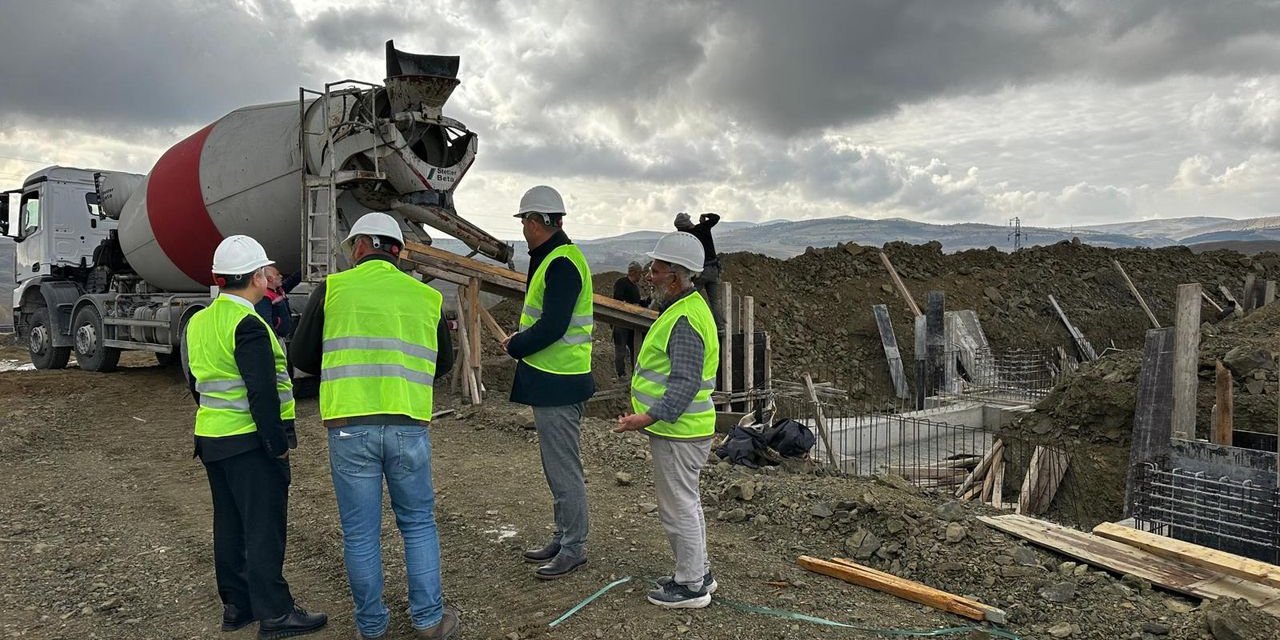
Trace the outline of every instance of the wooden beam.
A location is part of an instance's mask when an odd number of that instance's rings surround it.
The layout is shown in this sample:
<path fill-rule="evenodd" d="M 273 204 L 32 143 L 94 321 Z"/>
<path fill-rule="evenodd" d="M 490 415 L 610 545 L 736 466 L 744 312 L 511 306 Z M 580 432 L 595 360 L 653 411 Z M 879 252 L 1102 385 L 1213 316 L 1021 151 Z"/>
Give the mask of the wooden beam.
<path fill-rule="evenodd" d="M 1028 469 L 1024 477 L 1020 492 L 1016 510 L 1016 514 L 1025 514 L 1030 512 L 1035 486 L 1040 474 L 1041 460 L 1044 448 L 1037 446 L 1034 450 L 1028 466 Z"/>
<path fill-rule="evenodd" d="M 805 372 L 804 379 L 811 403 L 812 402 L 815 409 L 815 421 L 824 444 L 828 460 L 833 469 L 839 470 L 823 413 L 811 375 Z"/>
<path fill-rule="evenodd" d="M 909 310 L 917 317 L 924 315 L 919 307 L 916 303 L 891 262 L 888 256 L 882 250 L 879 255 L 883 264 L 889 273 L 891 281 L 907 305 Z"/>
<path fill-rule="evenodd" d="M 1196 403 L 1198 383 L 1199 342 L 1200 332 L 1201 289 L 1198 283 L 1178 285 L 1173 370 L 1173 402 L 1172 423 L 1173 437 L 1191 441 L 1195 436 Z"/>
<path fill-rule="evenodd" d="M 1113 266 L 1121 276 L 1131 292 L 1147 316 L 1153 327 L 1158 329 L 1161 326 L 1144 299 L 1118 260 L 1114 259 L 1112 261 Z"/>
<path fill-rule="evenodd" d="M 483 380 L 482 371 L 482 362 L 483 358 L 482 339 L 481 303 L 479 298 L 480 288 L 480 280 L 472 277 L 466 289 L 469 321 L 468 332 L 470 339 L 471 360 L 475 378 L 478 382 Z"/>
<path fill-rule="evenodd" d="M 742 323 L 744 339 L 744 357 L 743 361 L 744 379 L 744 388 L 749 393 L 745 407 L 747 412 L 753 411 L 755 406 L 754 396 L 756 382 L 755 377 L 755 345 L 754 298 L 750 296 L 742 296 Z"/>
<path fill-rule="evenodd" d="M 1228 302 L 1235 302 L 1237 307 L 1240 308 L 1240 303 L 1226 286 L 1219 284 L 1218 287 L 1220 292 Z"/>
<path fill-rule="evenodd" d="M 1080 330 L 1071 323 L 1053 295 L 1049 295 L 1048 298 L 1059 317 L 1061 321 L 1076 344 L 1082 360 L 1087 361 L 1092 361 L 1097 359 L 1097 355 L 1094 349 Z"/>
<path fill-rule="evenodd" d="M 1201 294 L 1202 298 L 1218 311 L 1220 314 L 1223 310 L 1223 308 L 1206 292 L 1202 291 Z"/>
<path fill-rule="evenodd" d="M 723 390 L 731 394 L 735 391 L 734 382 L 733 344 L 734 340 L 734 303 L 733 288 L 731 283 L 726 282 L 722 284 L 722 299 L 723 309 L 722 316 L 725 327 L 724 341 L 721 347 L 721 370 L 723 385 Z M 732 411 L 732 403 L 729 403 L 728 409 Z"/>
<path fill-rule="evenodd" d="M 991 474 L 993 481 L 990 497 L 990 504 L 996 508 L 1004 508 L 1003 495 L 1003 490 L 1005 467 L 1004 457 L 1002 451 L 1002 455 L 997 458 L 992 467 Z"/>
<path fill-rule="evenodd" d="M 1270 586 L 1280 588 L 1280 566 L 1258 561 L 1210 548 L 1111 523 L 1101 523 L 1094 528 L 1092 534 L 1140 549 L 1161 557 L 1176 560 Z"/>
<path fill-rule="evenodd" d="M 997 439 L 993 444 L 992 448 L 982 458 L 978 464 L 968 476 L 964 480 L 955 494 L 960 496 L 976 483 L 984 479 L 995 458 L 1002 455 L 1003 445 L 1002 440 Z"/>
<path fill-rule="evenodd" d="M 979 521 L 995 529 L 1026 540 L 1071 558 L 1120 574 L 1131 574 L 1162 588 L 1203 599 L 1242 598 L 1271 615 L 1280 617 L 1280 589 L 1227 575 L 1183 562 L 1160 557 L 1124 544 L 1043 521 L 1016 515 L 1005 515 L 996 517 L 978 517 Z"/>
<path fill-rule="evenodd" d="M 1033 492 L 1031 507 L 1031 513 L 1038 514 L 1048 510 L 1065 475 L 1070 461 L 1069 456 L 1062 450 L 1051 447 L 1045 447 L 1041 457 L 1041 467 Z"/>
<path fill-rule="evenodd" d="M 994 607 L 858 564 L 848 560 L 838 558 L 828 561 L 801 555 L 796 562 L 804 569 L 878 591 L 977 621 L 989 621 L 1000 625 L 1006 619 L 1004 612 Z"/>
<path fill-rule="evenodd" d="M 500 343 L 506 340 L 509 335 L 501 326 L 492 315 L 487 308 L 480 306 L 479 308 L 481 317 L 483 318 L 485 324 L 496 340 Z"/>
<path fill-rule="evenodd" d="M 1216 383 L 1216 404 L 1210 431 L 1210 441 L 1216 444 L 1232 446 L 1233 414 L 1233 382 L 1231 373 L 1220 360 L 1215 363 Z"/>
<path fill-rule="evenodd" d="M 473 358 L 479 357 L 472 352 L 469 337 L 469 328 L 470 320 L 467 316 L 466 307 L 466 295 L 463 289 L 457 289 L 458 314 L 458 324 L 459 342 L 461 346 L 462 363 L 460 363 L 463 368 L 462 372 L 464 392 L 469 398 L 473 405 L 481 405 L 482 399 L 480 381 L 475 375 L 475 371 L 472 365 Z"/>

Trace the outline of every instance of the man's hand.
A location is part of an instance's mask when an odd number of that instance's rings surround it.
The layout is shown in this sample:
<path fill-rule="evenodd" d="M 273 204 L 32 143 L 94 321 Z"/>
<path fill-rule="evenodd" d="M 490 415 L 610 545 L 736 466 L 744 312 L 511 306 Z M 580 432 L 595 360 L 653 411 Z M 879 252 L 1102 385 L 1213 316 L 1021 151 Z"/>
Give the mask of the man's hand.
<path fill-rule="evenodd" d="M 621 433 L 641 430 L 654 424 L 655 420 L 647 414 L 631 414 L 619 417 L 617 426 L 611 430 L 615 433 Z"/>
<path fill-rule="evenodd" d="M 282 455 L 278 456 L 277 455 L 277 459 L 287 461 L 289 458 L 289 452 L 287 449 Z"/>
<path fill-rule="evenodd" d="M 510 334 L 505 337 L 501 342 L 501 347 L 504 352 L 509 354 L 508 350 L 510 342 L 516 334 Z"/>

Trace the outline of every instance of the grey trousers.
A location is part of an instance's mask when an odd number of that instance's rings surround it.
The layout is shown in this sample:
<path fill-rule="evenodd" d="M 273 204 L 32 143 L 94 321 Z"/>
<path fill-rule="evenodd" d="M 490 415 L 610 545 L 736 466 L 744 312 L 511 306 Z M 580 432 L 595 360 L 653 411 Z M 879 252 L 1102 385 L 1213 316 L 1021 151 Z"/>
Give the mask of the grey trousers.
<path fill-rule="evenodd" d="M 692 441 L 673 440 L 650 436 L 650 444 L 654 467 L 654 475 L 659 517 L 675 556 L 676 566 L 674 577 L 675 581 L 696 591 L 701 591 L 703 576 L 711 569 L 706 547 L 706 528 L 699 490 L 700 472 L 706 462 L 712 439 L 708 438 Z"/>
<path fill-rule="evenodd" d="M 589 525 L 585 484 L 580 452 L 580 428 L 584 402 L 571 405 L 552 407 L 533 407 L 535 427 L 538 434 L 543 471 L 552 495 L 555 527 L 554 541 L 562 544 L 561 552 L 576 558 L 584 557 Z"/>

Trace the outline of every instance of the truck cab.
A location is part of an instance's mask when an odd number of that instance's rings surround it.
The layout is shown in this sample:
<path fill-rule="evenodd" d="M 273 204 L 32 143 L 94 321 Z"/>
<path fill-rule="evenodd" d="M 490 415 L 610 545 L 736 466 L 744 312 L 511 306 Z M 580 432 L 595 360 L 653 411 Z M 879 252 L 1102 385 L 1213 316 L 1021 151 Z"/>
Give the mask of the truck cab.
<path fill-rule="evenodd" d="M 14 238 L 16 245 L 16 287 L 11 301 L 16 328 L 28 341 L 33 360 L 42 368 L 61 368 L 69 357 L 75 339 L 64 329 L 70 326 L 73 307 L 92 274 L 94 252 L 116 226 L 116 221 L 102 216 L 93 170 L 54 166 L 40 170 L 28 177 L 21 188 L 0 193 L 0 233 Z"/>

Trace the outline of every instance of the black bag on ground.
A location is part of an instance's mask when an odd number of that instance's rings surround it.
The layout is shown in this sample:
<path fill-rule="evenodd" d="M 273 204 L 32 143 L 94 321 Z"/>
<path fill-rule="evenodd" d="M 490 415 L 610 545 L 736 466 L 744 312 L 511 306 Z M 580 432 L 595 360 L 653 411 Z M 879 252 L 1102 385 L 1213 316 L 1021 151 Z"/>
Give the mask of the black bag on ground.
<path fill-rule="evenodd" d="M 764 443 L 785 457 L 798 458 L 805 456 L 814 446 L 816 442 L 816 438 L 812 430 L 803 424 L 792 419 L 783 419 L 776 422 L 763 435 Z"/>
<path fill-rule="evenodd" d="M 758 468 L 759 464 L 757 461 L 761 452 L 765 449 L 766 445 L 763 436 L 757 431 L 746 429 L 740 426 L 735 426 L 723 443 L 715 452 L 718 457 L 735 465 L 740 465 L 752 468 Z"/>

